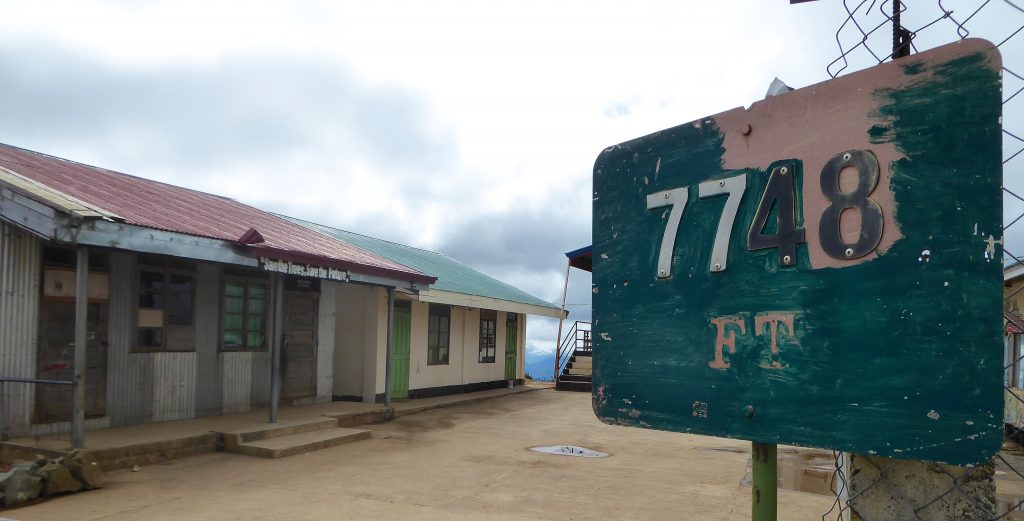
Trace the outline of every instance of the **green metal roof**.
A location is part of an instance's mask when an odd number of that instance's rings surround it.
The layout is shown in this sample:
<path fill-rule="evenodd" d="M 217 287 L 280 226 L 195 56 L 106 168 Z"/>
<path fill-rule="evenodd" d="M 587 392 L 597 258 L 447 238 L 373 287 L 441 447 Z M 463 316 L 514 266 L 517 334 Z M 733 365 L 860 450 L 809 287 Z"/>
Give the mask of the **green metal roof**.
<path fill-rule="evenodd" d="M 433 289 L 539 306 L 555 310 L 560 308 L 535 296 L 480 272 L 442 254 L 354 233 L 285 216 L 280 216 L 332 238 L 347 243 L 426 274 L 437 277 L 437 281 L 429 286 Z"/>

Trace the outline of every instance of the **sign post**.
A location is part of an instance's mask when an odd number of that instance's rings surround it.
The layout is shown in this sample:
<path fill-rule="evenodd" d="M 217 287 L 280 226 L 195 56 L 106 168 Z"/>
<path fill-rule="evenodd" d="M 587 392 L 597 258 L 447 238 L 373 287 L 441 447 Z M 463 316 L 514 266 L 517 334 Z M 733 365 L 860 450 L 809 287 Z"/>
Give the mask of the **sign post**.
<path fill-rule="evenodd" d="M 754 519 L 775 519 L 775 446 L 780 443 L 963 465 L 990 460 L 1002 440 L 1002 361 L 1001 66 L 998 50 L 988 41 L 969 39 L 609 147 L 600 154 L 594 166 L 594 411 L 606 423 L 751 440 L 753 444 Z"/>
<path fill-rule="evenodd" d="M 752 472 L 752 521 L 777 521 L 777 444 L 752 442 L 752 456 L 751 460 Z"/>

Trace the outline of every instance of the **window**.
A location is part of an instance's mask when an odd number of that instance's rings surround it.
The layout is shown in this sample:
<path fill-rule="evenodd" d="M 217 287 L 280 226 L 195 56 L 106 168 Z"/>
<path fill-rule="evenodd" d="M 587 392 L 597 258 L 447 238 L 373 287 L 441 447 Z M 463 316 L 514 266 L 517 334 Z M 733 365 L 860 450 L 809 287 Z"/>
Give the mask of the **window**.
<path fill-rule="evenodd" d="M 157 257 L 141 256 L 138 260 L 137 332 L 135 346 L 137 351 L 190 351 L 195 349 L 193 320 L 194 310 L 194 264 Z"/>
<path fill-rule="evenodd" d="M 223 327 L 222 345 L 224 350 L 257 350 L 266 348 L 266 324 L 268 292 L 267 279 L 231 277 L 226 277 L 224 284 Z"/>
<path fill-rule="evenodd" d="M 429 304 L 428 333 L 428 365 L 447 365 L 449 360 L 450 324 L 450 307 L 445 305 Z"/>
<path fill-rule="evenodd" d="M 479 363 L 495 363 L 496 338 L 496 311 L 492 310 L 481 310 L 480 328 Z"/>

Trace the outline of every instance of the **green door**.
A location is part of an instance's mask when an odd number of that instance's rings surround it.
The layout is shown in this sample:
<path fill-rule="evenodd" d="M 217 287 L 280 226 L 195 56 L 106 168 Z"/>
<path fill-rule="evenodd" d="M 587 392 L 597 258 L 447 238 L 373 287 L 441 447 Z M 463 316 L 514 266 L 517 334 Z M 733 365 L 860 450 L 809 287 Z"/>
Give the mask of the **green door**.
<path fill-rule="evenodd" d="M 393 329 L 393 349 L 391 355 L 391 383 L 392 387 L 391 398 L 395 399 L 408 397 L 409 383 L 410 351 L 411 325 L 410 301 L 394 301 Z"/>
<path fill-rule="evenodd" d="M 518 324 L 517 319 L 517 314 L 507 313 L 506 334 L 505 359 L 505 376 L 506 380 L 516 380 L 516 365 Z"/>

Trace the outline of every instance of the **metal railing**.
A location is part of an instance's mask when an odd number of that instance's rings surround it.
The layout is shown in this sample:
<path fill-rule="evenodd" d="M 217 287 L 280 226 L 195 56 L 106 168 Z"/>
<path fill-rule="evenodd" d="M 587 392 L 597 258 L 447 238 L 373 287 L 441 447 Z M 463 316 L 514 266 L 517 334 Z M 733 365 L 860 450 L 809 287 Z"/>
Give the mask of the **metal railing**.
<path fill-rule="evenodd" d="M 67 385 L 74 386 L 75 382 L 73 381 L 26 378 L 10 377 L 0 377 L 0 441 L 6 441 L 8 438 L 6 427 L 4 420 L 5 415 L 4 404 L 4 400 L 7 383 L 38 384 L 61 385 Z"/>
<path fill-rule="evenodd" d="M 592 352 L 591 322 L 586 322 L 576 321 L 563 338 L 556 352 L 557 367 L 554 377 L 557 382 L 565 369 L 566 365 L 578 351 L 583 351 L 588 353 Z"/>

